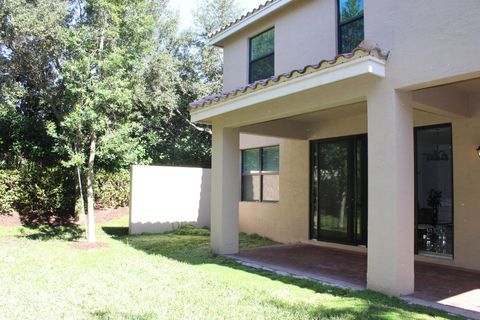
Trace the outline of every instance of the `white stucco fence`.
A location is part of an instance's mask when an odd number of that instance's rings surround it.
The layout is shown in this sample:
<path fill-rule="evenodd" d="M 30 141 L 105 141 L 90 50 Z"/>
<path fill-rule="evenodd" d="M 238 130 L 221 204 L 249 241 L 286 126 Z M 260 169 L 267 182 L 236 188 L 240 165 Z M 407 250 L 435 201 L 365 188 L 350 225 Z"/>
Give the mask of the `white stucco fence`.
<path fill-rule="evenodd" d="M 177 167 L 149 166 L 132 166 L 131 171 L 130 204 L 129 234 L 154 233 L 159 233 L 173 230 L 184 224 L 190 224 L 201 227 L 210 226 L 210 194 L 211 190 L 210 169 Z"/>

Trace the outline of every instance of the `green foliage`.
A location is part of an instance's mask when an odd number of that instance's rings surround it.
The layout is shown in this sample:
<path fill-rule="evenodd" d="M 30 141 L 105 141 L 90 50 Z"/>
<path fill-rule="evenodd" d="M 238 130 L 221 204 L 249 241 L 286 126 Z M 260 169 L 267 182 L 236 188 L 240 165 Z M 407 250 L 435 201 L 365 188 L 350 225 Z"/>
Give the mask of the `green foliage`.
<path fill-rule="evenodd" d="M 150 164 L 210 167 L 211 132 L 209 127 L 191 123 L 187 106 L 193 101 L 222 89 L 222 59 L 220 50 L 206 45 L 206 35 L 240 15 L 239 0 L 201 0 L 194 13 L 197 29 L 182 31 L 178 28 L 178 16 L 169 9 L 167 0 L 142 0 L 134 1 L 112 0 L 0 0 L 0 169 L 17 169 L 32 165 L 48 169 L 22 173 L 21 184 L 31 181 L 23 190 L 18 204 L 23 212 L 32 212 L 41 216 L 66 211 L 60 203 L 67 198 L 65 207 L 69 207 L 74 191 L 71 170 L 79 170 L 82 186 L 84 197 L 91 201 L 92 193 L 96 194 L 98 205 L 105 207 L 125 204 L 125 195 L 113 192 L 113 187 L 97 182 L 95 192 L 87 192 L 86 187 L 94 172 L 116 172 L 128 169 L 131 164 Z M 13 207 L 5 204 L 3 210 Z M 64 174 L 65 181 L 58 177 Z"/>
<path fill-rule="evenodd" d="M 75 218 L 73 207 L 74 203 L 74 179 L 72 171 L 59 168 L 42 168 L 32 166 L 19 170 L 0 170 L 0 214 L 6 214 L 18 211 L 26 225 L 36 225 L 44 223 L 51 224 L 69 222 Z M 112 173 L 101 171 L 96 174 L 95 187 L 97 191 L 95 199 L 95 207 L 103 209 L 129 206 L 129 191 L 130 175 L 128 171 L 123 171 Z"/>
<path fill-rule="evenodd" d="M 0 170 L 0 214 L 7 214 L 13 212 L 15 205 L 18 200 L 19 185 L 19 181 L 20 177 L 18 172 L 14 170 Z"/>
<path fill-rule="evenodd" d="M 95 197 L 95 206 L 102 209 L 129 206 L 130 173 L 127 171 L 112 173 L 101 171 L 96 173 L 95 180 L 95 188 L 96 192 Z"/>
<path fill-rule="evenodd" d="M 70 170 L 66 170 L 62 168 L 44 168 L 36 166 L 25 169 L 20 173 L 18 199 L 15 208 L 20 214 L 23 223 L 27 225 L 60 224 L 64 224 L 70 222 L 74 219 L 75 193 L 75 187 L 73 174 Z"/>
<path fill-rule="evenodd" d="M 198 2 L 196 10 L 193 13 L 195 23 L 200 33 L 208 34 L 218 30 L 222 27 L 238 18 L 245 10 L 241 5 L 239 1 L 233 0 L 202 0 Z"/>

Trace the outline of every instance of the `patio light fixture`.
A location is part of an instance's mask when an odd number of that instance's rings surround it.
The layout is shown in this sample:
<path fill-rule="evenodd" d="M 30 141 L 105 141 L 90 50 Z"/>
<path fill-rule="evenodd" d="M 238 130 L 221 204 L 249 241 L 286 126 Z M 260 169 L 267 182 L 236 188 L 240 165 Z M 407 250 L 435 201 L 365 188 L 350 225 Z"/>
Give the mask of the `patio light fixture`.
<path fill-rule="evenodd" d="M 480 156 L 480 146 L 478 146 L 477 151 L 479 158 Z"/>

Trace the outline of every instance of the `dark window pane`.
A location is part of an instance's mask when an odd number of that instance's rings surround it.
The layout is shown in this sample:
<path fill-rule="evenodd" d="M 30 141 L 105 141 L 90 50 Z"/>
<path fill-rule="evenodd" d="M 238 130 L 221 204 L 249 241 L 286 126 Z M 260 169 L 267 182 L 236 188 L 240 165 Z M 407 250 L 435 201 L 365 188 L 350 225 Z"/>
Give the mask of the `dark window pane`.
<path fill-rule="evenodd" d="M 251 53 L 250 57 L 251 61 L 264 57 L 273 53 L 274 51 L 274 29 L 265 32 L 251 39 L 251 45 L 250 47 Z"/>
<path fill-rule="evenodd" d="M 241 200 L 248 201 L 260 201 L 260 185 L 261 187 L 260 181 L 261 177 L 259 175 L 255 176 L 243 176 L 242 186 L 243 188 L 242 195 L 243 193 L 243 199 Z"/>
<path fill-rule="evenodd" d="M 279 147 L 277 146 L 273 146 L 275 147 L 271 147 L 263 148 L 263 165 L 262 170 L 265 171 L 273 171 L 278 172 L 279 170 Z"/>
<path fill-rule="evenodd" d="M 417 199 L 416 203 L 417 207 L 417 243 L 419 254 L 453 255 L 453 187 L 451 127 L 449 126 L 438 126 L 440 127 L 421 128 L 417 129 L 416 140 L 416 148 Z"/>
<path fill-rule="evenodd" d="M 318 167 L 318 150 L 317 152 L 318 143 L 314 143 L 312 146 L 311 173 L 311 206 L 312 212 L 311 210 L 310 226 L 311 230 L 310 239 L 318 239 Z"/>
<path fill-rule="evenodd" d="M 250 70 L 250 83 L 252 83 L 258 80 L 260 80 L 268 78 L 274 75 L 274 55 L 271 55 L 251 63 Z"/>
<path fill-rule="evenodd" d="M 349 141 L 339 141 L 337 142 L 328 142 L 322 143 L 319 147 L 319 178 L 320 227 L 320 233 L 322 237 L 333 239 L 346 240 L 348 237 L 349 209 L 349 184 L 351 183 L 349 175 L 349 166 L 348 162 L 349 156 Z"/>
<path fill-rule="evenodd" d="M 362 19 L 340 26 L 340 42 L 341 40 L 340 47 L 340 53 L 348 53 L 353 51 L 364 39 L 364 22 L 362 17 Z"/>
<path fill-rule="evenodd" d="M 279 175 L 263 175 L 263 200 L 266 201 L 279 201 Z"/>
<path fill-rule="evenodd" d="M 362 0 L 339 0 L 340 23 L 351 20 L 352 19 L 359 16 L 362 16 L 364 11 L 364 1 Z"/>
<path fill-rule="evenodd" d="M 259 172 L 261 168 L 260 167 L 260 149 L 252 149 L 250 150 L 244 150 L 243 153 L 243 167 L 242 171 L 245 175 L 245 173 Z"/>
<path fill-rule="evenodd" d="M 356 239 L 358 244 L 367 245 L 367 223 L 368 215 L 367 196 L 368 198 L 367 189 L 368 184 L 367 181 L 367 141 L 366 136 L 362 137 L 357 137 L 355 167 L 356 170 L 355 185 L 356 228 Z"/>

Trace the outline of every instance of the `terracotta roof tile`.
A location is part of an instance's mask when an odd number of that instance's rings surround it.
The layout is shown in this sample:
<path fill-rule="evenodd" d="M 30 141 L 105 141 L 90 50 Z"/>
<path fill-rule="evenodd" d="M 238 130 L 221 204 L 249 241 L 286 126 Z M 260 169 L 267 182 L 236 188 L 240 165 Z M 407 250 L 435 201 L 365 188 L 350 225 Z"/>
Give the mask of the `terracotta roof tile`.
<path fill-rule="evenodd" d="M 280 1 L 278 0 L 269 0 L 264 3 L 250 11 L 233 21 L 224 26 L 218 30 L 215 31 L 209 34 L 208 37 L 210 39 L 228 29 L 234 25 L 240 22 L 253 15 L 276 2 Z"/>
<path fill-rule="evenodd" d="M 190 104 L 192 111 L 210 106 L 256 91 L 273 86 L 280 83 L 287 81 L 329 68 L 367 56 L 372 56 L 386 60 L 388 55 L 383 53 L 378 47 L 369 47 L 361 45 L 350 53 L 336 56 L 333 60 L 323 60 L 317 64 L 313 65 L 308 65 L 303 68 L 294 70 L 246 85 L 229 91 L 207 96 Z"/>

